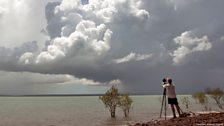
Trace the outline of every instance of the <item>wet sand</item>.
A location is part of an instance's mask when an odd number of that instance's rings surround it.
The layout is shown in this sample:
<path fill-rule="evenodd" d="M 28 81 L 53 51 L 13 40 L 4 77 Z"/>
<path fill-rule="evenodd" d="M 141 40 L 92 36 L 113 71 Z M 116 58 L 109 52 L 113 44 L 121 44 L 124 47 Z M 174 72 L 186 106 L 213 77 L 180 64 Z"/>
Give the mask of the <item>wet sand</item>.
<path fill-rule="evenodd" d="M 165 120 L 156 120 L 143 123 L 136 123 L 129 126 L 224 126 L 224 112 L 220 113 L 214 113 L 202 114 L 192 115 L 188 117 L 183 117 L 173 118 Z"/>

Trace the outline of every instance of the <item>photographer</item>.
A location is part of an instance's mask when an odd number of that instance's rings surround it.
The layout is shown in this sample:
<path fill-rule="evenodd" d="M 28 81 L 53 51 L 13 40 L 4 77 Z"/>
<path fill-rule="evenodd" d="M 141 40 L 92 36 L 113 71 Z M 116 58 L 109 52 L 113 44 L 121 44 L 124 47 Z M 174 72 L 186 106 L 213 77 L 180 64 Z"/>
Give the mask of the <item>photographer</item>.
<path fill-rule="evenodd" d="M 176 118 L 175 109 L 176 108 L 177 111 L 180 117 L 181 113 L 180 112 L 180 107 L 179 107 L 177 98 L 176 97 L 175 87 L 172 83 L 172 79 L 171 78 L 168 78 L 164 80 L 163 78 L 163 83 L 162 87 L 167 90 L 165 91 L 163 91 L 167 94 L 168 98 L 168 104 L 170 104 L 173 114 L 173 118 Z M 173 107 L 175 106 L 175 108 Z"/>

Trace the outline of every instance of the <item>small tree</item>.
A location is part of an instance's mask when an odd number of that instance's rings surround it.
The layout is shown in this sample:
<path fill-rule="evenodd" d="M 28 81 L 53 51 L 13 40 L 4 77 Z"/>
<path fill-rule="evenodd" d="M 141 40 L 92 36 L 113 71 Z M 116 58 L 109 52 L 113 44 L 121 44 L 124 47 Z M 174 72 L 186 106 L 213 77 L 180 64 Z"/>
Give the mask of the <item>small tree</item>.
<path fill-rule="evenodd" d="M 133 101 L 129 96 L 129 94 L 125 94 L 121 95 L 119 100 L 119 104 L 118 104 L 121 109 L 123 110 L 125 117 L 128 117 L 129 116 L 129 112 L 131 107 L 131 105 Z"/>
<path fill-rule="evenodd" d="M 181 98 L 181 101 L 183 105 L 184 105 L 186 109 L 189 109 L 189 106 L 190 102 L 189 97 L 185 96 L 186 97 Z"/>
<path fill-rule="evenodd" d="M 220 109 L 223 109 L 223 107 L 221 103 L 222 99 L 224 95 L 224 93 L 220 88 L 212 89 L 208 88 L 204 91 L 209 95 L 210 95 L 211 98 L 213 98 Z"/>
<path fill-rule="evenodd" d="M 195 92 L 197 93 L 193 93 L 192 96 L 193 98 L 201 104 L 204 105 L 205 110 L 207 111 L 208 109 L 207 105 L 208 101 L 208 99 L 204 92 Z"/>
<path fill-rule="evenodd" d="M 222 101 L 224 104 L 224 97 L 222 97 Z"/>
<path fill-rule="evenodd" d="M 99 98 L 104 104 L 107 109 L 108 107 L 112 118 L 115 118 L 115 114 L 116 108 L 119 102 L 119 94 L 118 89 L 113 86 L 104 94 L 105 95 L 99 97 Z"/>

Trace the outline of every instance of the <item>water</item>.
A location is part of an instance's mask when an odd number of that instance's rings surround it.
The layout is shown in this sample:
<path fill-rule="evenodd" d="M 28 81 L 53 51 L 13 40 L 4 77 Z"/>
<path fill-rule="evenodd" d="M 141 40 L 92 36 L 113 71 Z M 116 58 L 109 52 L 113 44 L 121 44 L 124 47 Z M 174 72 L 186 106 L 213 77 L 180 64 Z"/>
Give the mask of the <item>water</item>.
<path fill-rule="evenodd" d="M 161 105 L 161 96 L 155 95 L 151 95 L 147 96 L 131 96 L 133 100 L 133 106 L 130 111 L 130 118 L 124 118 L 122 111 L 118 108 L 116 112 L 116 119 L 111 119 L 108 109 L 104 107 L 104 106 L 97 96 L 89 96 L 77 97 L 73 96 L 63 97 L 0 97 L 0 125 L 3 126 L 119 126 L 127 124 L 129 122 L 146 122 L 152 119 L 158 119 L 159 114 Z M 190 106 L 192 111 L 200 111 L 203 109 L 201 105 L 197 104 L 190 98 L 191 102 Z M 213 109 L 217 109 L 214 103 L 209 104 Z M 172 114 L 169 107 L 168 109 L 168 115 Z M 179 96 L 180 100 L 183 96 Z M 182 106 L 183 110 L 185 108 Z"/>

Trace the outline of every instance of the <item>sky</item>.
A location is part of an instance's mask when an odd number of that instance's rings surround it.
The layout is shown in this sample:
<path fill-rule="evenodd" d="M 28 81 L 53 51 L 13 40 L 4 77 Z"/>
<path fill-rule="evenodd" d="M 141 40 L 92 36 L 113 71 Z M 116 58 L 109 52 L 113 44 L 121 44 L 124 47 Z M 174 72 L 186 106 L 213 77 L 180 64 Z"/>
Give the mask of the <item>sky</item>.
<path fill-rule="evenodd" d="M 95 94 L 104 93 L 110 86 L 114 85 L 118 87 L 121 92 L 125 92 L 143 94 L 161 94 L 162 90 L 161 85 L 162 78 L 167 77 L 172 78 L 177 90 L 178 94 L 191 93 L 197 91 L 202 91 L 206 88 L 224 88 L 224 57 L 223 53 L 224 41 L 224 15 L 223 0 L 144 0 L 89 0 L 89 2 L 78 0 L 47 0 L 43 1 L 31 0 L 0 0 L 0 94 L 14 95 L 15 94 Z"/>

